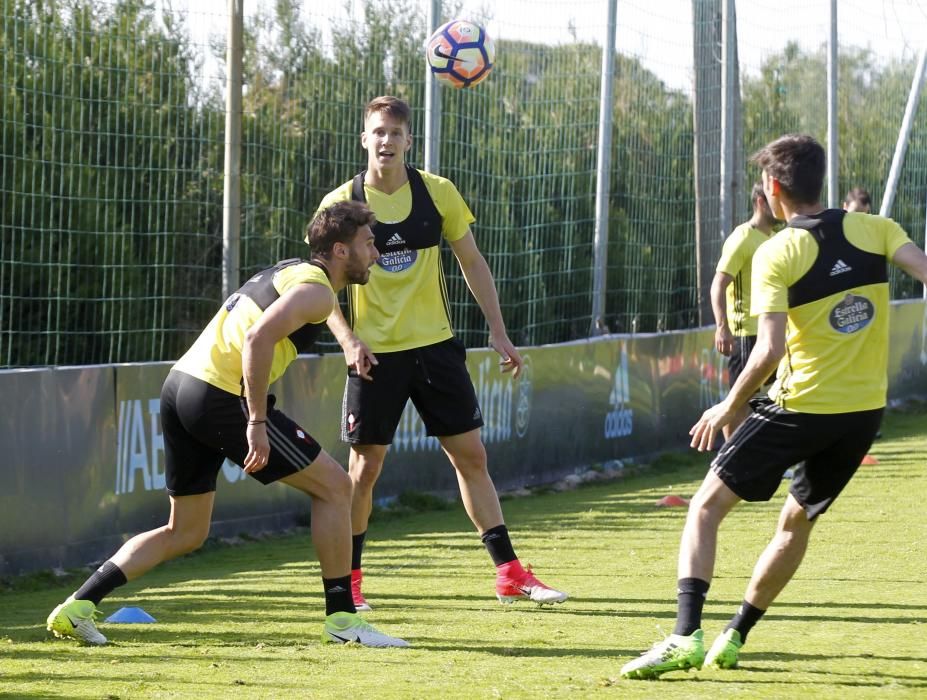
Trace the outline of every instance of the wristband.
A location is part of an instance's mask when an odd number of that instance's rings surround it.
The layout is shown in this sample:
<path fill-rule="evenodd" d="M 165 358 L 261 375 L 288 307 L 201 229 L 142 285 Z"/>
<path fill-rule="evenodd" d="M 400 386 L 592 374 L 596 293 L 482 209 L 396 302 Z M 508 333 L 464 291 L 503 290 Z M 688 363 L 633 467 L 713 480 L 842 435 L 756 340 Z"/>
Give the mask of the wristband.
<path fill-rule="evenodd" d="M 248 420 L 248 425 L 266 424 L 266 419 L 262 420 Z"/>

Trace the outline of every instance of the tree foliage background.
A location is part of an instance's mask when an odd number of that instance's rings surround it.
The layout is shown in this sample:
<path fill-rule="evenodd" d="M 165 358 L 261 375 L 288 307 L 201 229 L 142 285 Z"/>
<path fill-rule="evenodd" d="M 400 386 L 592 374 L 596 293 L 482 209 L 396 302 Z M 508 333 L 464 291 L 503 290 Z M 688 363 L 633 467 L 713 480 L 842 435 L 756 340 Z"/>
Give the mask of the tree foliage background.
<path fill-rule="evenodd" d="M 179 16 L 157 13 L 145 0 L 0 0 L 0 366 L 168 360 L 179 356 L 221 302 L 224 113 L 221 84 L 203 81 L 203 62 Z M 596 150 L 601 47 L 578 40 L 560 45 L 497 40 L 500 62 L 492 78 L 473 91 L 442 91 L 440 172 L 455 182 L 478 218 L 473 231 L 496 276 L 510 335 L 517 344 L 555 343 L 588 337 L 591 322 Z M 358 139 L 363 104 L 377 94 L 396 94 L 414 105 L 414 134 L 423 134 L 425 21 L 415 0 L 366 0 L 362 23 L 345 18 L 323 27 L 307 23 L 296 0 L 279 0 L 246 23 L 242 172 L 241 278 L 281 258 L 306 255 L 302 232 L 323 195 L 365 166 Z M 688 94 L 669 88 L 635 59 L 618 54 L 614 82 L 606 315 L 608 329 L 621 333 L 689 328 L 697 323 L 692 104 Z M 914 67 L 910 62 L 882 62 L 869 51 L 850 47 L 840 52 L 840 189 L 865 183 L 880 202 Z M 783 132 L 805 131 L 825 140 L 825 54 L 788 43 L 765 60 L 759 73 L 742 76 L 745 151 L 749 153 Z M 893 216 L 922 244 L 927 183 L 927 108 L 918 112 Z M 467 345 L 486 344 L 486 327 L 449 253 L 444 261 L 456 328 Z M 920 286 L 895 275 L 894 297 L 920 296 Z M 421 167 L 423 143 L 417 139 L 409 160 Z M 212 48 L 221 65 L 225 50 Z"/>

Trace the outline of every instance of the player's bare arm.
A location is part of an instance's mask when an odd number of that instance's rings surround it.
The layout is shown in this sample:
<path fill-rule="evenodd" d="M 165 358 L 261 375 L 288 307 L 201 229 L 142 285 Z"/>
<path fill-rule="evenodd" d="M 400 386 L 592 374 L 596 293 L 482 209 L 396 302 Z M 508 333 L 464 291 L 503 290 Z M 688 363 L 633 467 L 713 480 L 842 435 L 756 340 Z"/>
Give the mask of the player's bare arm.
<path fill-rule="evenodd" d="M 716 325 L 715 340 L 715 347 L 722 355 L 730 356 L 733 350 L 733 335 L 728 325 L 726 303 L 727 303 L 726 294 L 727 287 L 733 282 L 733 277 L 723 272 L 715 272 L 710 289 L 710 298 Z"/>
<path fill-rule="evenodd" d="M 489 327 L 489 344 L 501 357 L 500 364 L 503 372 L 513 371 L 516 378 L 519 374 L 524 361 L 507 335 L 493 276 L 470 231 L 462 238 L 450 243 L 468 287 L 480 307 Z"/>
<path fill-rule="evenodd" d="M 342 349 L 347 366 L 353 368 L 361 378 L 371 381 L 370 369 L 379 363 L 375 355 L 369 348 L 353 331 L 342 313 L 340 308 L 336 303 L 326 323 Z"/>
<path fill-rule="evenodd" d="M 711 450 L 719 433 L 724 426 L 729 424 L 738 411 L 760 388 L 777 366 L 785 352 L 785 345 L 787 316 L 786 312 L 762 313 L 759 318 L 757 342 L 750 355 L 744 370 L 738 378 L 725 400 L 706 410 L 690 431 L 692 438 L 690 446 L 701 451 Z"/>
<path fill-rule="evenodd" d="M 306 324 L 322 322 L 332 310 L 334 302 L 331 292 L 324 286 L 317 284 L 300 284 L 287 292 L 272 304 L 246 334 L 242 357 L 244 387 L 249 409 L 249 421 L 247 431 L 249 450 L 245 460 L 244 471 L 248 473 L 256 472 L 266 466 L 270 450 L 266 429 L 266 416 L 268 384 L 275 344 Z"/>
<path fill-rule="evenodd" d="M 927 255 L 918 247 L 912 243 L 906 243 L 897 250 L 892 259 L 893 264 L 899 267 L 911 276 L 919 280 L 923 284 L 927 285 Z"/>

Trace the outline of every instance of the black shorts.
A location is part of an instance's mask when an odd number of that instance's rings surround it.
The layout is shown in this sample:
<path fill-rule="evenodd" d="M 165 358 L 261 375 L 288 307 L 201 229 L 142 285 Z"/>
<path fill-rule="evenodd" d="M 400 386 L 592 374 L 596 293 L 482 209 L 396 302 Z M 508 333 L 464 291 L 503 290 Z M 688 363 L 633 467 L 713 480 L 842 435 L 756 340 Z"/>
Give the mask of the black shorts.
<path fill-rule="evenodd" d="M 870 447 L 878 429 L 884 409 L 836 414 L 811 414 L 786 411 L 767 399 L 754 399 L 751 403 L 753 411 L 722 447 L 712 464 L 713 471 L 737 496 L 747 501 L 768 501 L 776 492 L 786 469 L 795 465 L 789 493 L 803 506 L 809 520 L 826 511 L 853 476 Z"/>
<path fill-rule="evenodd" d="M 249 450 L 246 436 L 248 413 L 244 399 L 184 373 L 172 369 L 162 386 L 160 413 L 164 443 L 166 483 L 168 493 L 173 496 L 195 495 L 215 491 L 218 472 L 226 458 L 242 466 Z M 269 394 L 266 427 L 271 449 L 266 467 L 250 475 L 262 483 L 268 484 L 299 471 L 315 461 L 322 448 L 307 432 L 280 411 L 274 408 L 275 397 Z"/>
<path fill-rule="evenodd" d="M 729 386 L 733 387 L 737 379 L 740 375 L 745 367 L 750 354 L 756 342 L 757 336 L 753 335 L 749 336 L 734 336 L 733 341 L 733 348 L 728 360 L 729 376 Z"/>
<path fill-rule="evenodd" d="M 749 357 L 756 343 L 757 336 L 734 336 L 732 352 L 728 359 L 729 377 L 729 387 L 733 387 L 737 379 L 743 371 L 747 363 Z M 764 386 L 770 384 L 775 378 L 775 372 L 764 381 Z"/>
<path fill-rule="evenodd" d="M 343 404 L 342 439 L 351 444 L 391 444 L 407 401 L 411 398 L 430 436 L 449 436 L 461 434 L 483 426 L 482 416 L 473 384 L 466 366 L 466 349 L 455 337 L 439 343 L 405 351 L 375 353 L 379 364 L 371 369 L 372 381 L 363 379 L 352 369 L 348 371 Z"/>

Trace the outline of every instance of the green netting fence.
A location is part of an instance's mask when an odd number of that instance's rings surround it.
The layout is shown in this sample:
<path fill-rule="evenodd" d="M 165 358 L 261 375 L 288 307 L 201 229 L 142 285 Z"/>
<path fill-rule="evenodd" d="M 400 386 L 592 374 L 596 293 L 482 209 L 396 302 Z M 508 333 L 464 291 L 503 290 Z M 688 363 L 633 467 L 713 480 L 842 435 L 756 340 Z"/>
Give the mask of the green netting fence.
<path fill-rule="evenodd" d="M 0 0 L 0 367 L 172 360 L 189 344 L 222 300 L 225 15 L 223 2 L 115 0 Z M 441 90 L 440 172 L 456 183 L 478 218 L 473 231 L 495 274 L 510 335 L 517 344 L 555 343 L 589 336 L 592 322 L 597 137 L 605 0 L 510 0 L 487 11 L 469 3 L 445 4 L 441 17 L 472 16 L 488 25 L 497 42 L 498 66 L 489 80 L 471 91 Z M 322 196 L 365 166 L 359 139 L 362 106 L 374 95 L 389 93 L 408 99 L 414 109 L 412 164 L 423 165 L 426 0 L 370 0 L 341 4 L 246 0 L 241 189 L 241 278 L 281 258 L 306 254 L 301 233 Z M 614 332 L 649 332 L 691 327 L 700 324 L 696 254 L 696 173 L 719 156 L 709 150 L 696 168 L 695 142 L 719 142 L 720 89 L 701 87 L 709 99 L 697 134 L 692 123 L 696 47 L 714 54 L 721 0 L 656 3 L 646 0 L 618 0 L 609 199 L 605 325 Z M 841 193 L 853 185 L 867 186 L 879 207 L 927 19 L 921 7 L 847 0 L 839 5 L 839 180 Z M 757 175 L 744 160 L 748 153 L 779 134 L 800 129 L 826 140 L 826 5 L 788 0 L 737 4 L 741 96 L 739 169 L 748 183 Z M 893 214 L 922 245 L 927 194 L 927 106 L 917 112 Z M 449 252 L 445 262 L 456 328 L 467 345 L 485 345 L 486 328 Z M 921 296 L 920 286 L 895 275 L 894 297 Z M 771 13 L 800 19 L 793 30 L 768 29 Z M 719 252 L 722 232 L 703 222 L 713 256 Z M 746 216 L 745 196 L 735 206 L 735 223 Z M 712 206 L 718 192 L 701 197 Z M 322 349 L 337 349 L 329 337 Z"/>

